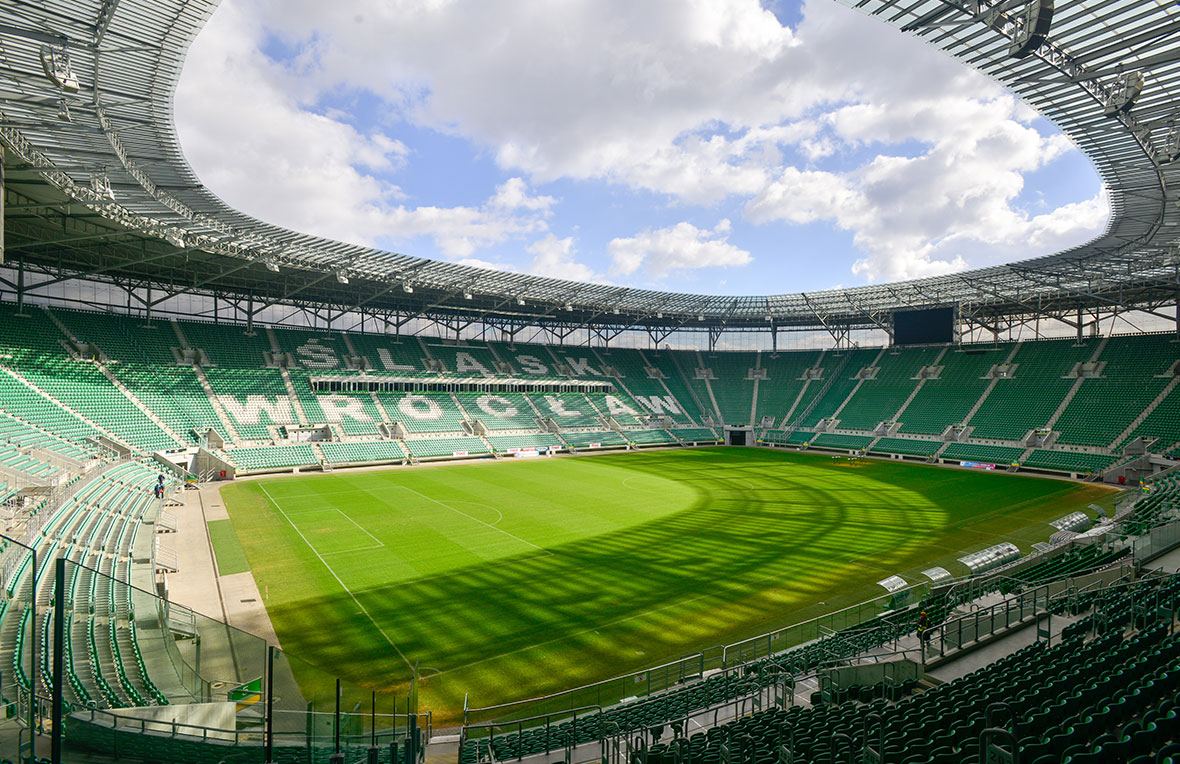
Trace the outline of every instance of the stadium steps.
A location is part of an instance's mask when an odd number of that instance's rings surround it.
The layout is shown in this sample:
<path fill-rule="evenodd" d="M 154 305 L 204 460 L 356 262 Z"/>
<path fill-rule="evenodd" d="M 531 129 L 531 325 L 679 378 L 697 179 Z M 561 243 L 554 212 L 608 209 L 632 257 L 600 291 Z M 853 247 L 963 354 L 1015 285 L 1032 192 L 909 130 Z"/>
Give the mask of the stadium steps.
<path fill-rule="evenodd" d="M 1159 393 L 1107 447 L 1113 451 L 1132 436 L 1135 431 L 1160 405 L 1171 393 L 1180 381 L 1180 376 L 1173 376 Z"/>
<path fill-rule="evenodd" d="M 205 392 L 210 404 L 226 432 L 231 442 L 235 444 L 243 440 L 212 388 L 207 376 L 201 367 L 194 364 L 192 368 L 200 385 Z"/>
<path fill-rule="evenodd" d="M 147 406 L 110 371 L 105 364 L 100 361 L 94 361 L 95 365 L 102 375 L 134 405 L 138 408 L 166 434 L 176 441 L 177 446 L 187 445 L 189 441 L 174 430 L 161 418 Z"/>
<path fill-rule="evenodd" d="M 368 394 L 372 403 L 380 415 L 382 422 L 388 423 L 393 421 L 379 398 L 374 391 L 370 390 Z"/>
<path fill-rule="evenodd" d="M 852 350 L 847 350 L 840 356 L 840 360 L 831 372 L 824 374 L 823 383 L 819 390 L 809 398 L 808 403 L 799 414 L 794 414 L 804 394 L 808 389 L 813 380 L 809 380 L 800 392 L 799 400 L 793 405 L 784 422 L 790 421 L 790 424 L 784 426 L 788 439 L 796 430 L 800 428 L 843 373 L 853 355 Z M 818 368 L 826 368 L 822 366 L 826 358 L 826 350 L 817 362 Z"/>
<path fill-rule="evenodd" d="M 1055 425 L 1079 391 L 1086 378 L 1079 376 L 1066 394 L 1060 404 L 1050 417 L 1045 425 L 1045 429 L 1052 430 Z M 1099 358 L 1109 341 L 1109 335 L 1102 338 L 1091 355 L 1088 362 L 1093 363 Z"/>
<path fill-rule="evenodd" d="M 892 417 L 892 421 L 901 421 L 904 412 L 923 388 L 927 380 L 926 378 L 921 378 L 917 383 L 912 391 Z M 950 347 L 943 348 L 930 365 L 936 366 L 941 364 Z"/>
<path fill-rule="evenodd" d="M 667 383 L 666 378 L 662 377 L 655 378 L 667 395 L 671 397 L 685 414 L 687 419 L 690 424 L 700 424 L 688 412 L 693 409 L 685 405 L 683 401 L 679 399 Z M 698 414 L 697 419 L 699 419 L 700 413 L 706 410 L 690 386 L 685 386 L 692 400 L 693 406 Z M 645 365 L 652 368 L 659 368 L 645 356 L 641 350 L 637 350 L 638 355 Z"/>
<path fill-rule="evenodd" d="M 348 332 L 340 331 L 339 335 L 349 354 L 353 356 L 361 356 L 354 345 Z"/>
<path fill-rule="evenodd" d="M 779 425 L 780 427 L 784 428 L 788 426 L 788 423 L 792 421 L 792 416 L 797 409 L 804 398 L 813 380 L 807 378 L 803 383 L 798 393 L 795 397 L 790 407 L 783 417 Z M 822 362 L 822 354 L 820 360 L 817 364 Z"/>
<path fill-rule="evenodd" d="M 273 327 L 268 326 L 263 330 L 269 344 L 269 349 L 275 353 L 280 353 L 282 348 Z"/>
<path fill-rule="evenodd" d="M 140 450 L 130 445 L 125 439 L 113 433 L 51 395 L 35 385 L 18 372 L 7 366 L 0 364 L 0 371 L 6 374 L 19 383 L 95 431 L 127 448 L 136 451 Z"/>
<path fill-rule="evenodd" d="M 999 377 L 993 377 L 974 405 L 967 413 L 964 417 L 962 423 L 965 426 L 969 424 L 971 420 L 987 400 L 999 381 Z M 1001 365 L 1010 365 L 1024 342 L 1020 341 L 1013 344 L 1010 350 Z"/>
<path fill-rule="evenodd" d="M 181 348 L 189 349 L 192 347 L 189 342 L 178 321 L 171 319 L 169 323 L 176 337 Z"/>
<path fill-rule="evenodd" d="M 688 390 L 698 406 L 698 410 L 712 418 L 720 427 L 723 423 L 721 416 L 715 400 L 712 403 L 712 408 L 707 407 L 700 398 L 678 357 L 677 353 L 670 351 L 666 351 L 666 355 L 671 361 L 676 370 L 684 387 Z"/>
<path fill-rule="evenodd" d="M 759 390 L 759 384 L 761 380 L 756 376 L 753 381 L 751 397 L 751 403 L 749 417 L 749 421 L 752 426 L 760 426 L 760 422 L 755 419 L 758 406 Z M 761 361 L 762 355 L 761 351 L 755 351 L 755 364 L 754 369 L 757 370 L 761 369 Z"/>
<path fill-rule="evenodd" d="M 841 403 L 831 414 L 830 418 L 838 420 L 841 413 L 848 404 L 856 395 L 866 380 L 859 378 L 845 399 Z M 882 359 L 889 348 L 883 346 L 870 363 L 870 366 L 879 367 Z"/>
<path fill-rule="evenodd" d="M 303 426 L 308 426 L 310 422 L 302 405 L 300 398 L 296 392 L 295 388 L 288 370 L 286 367 L 280 367 L 279 371 L 291 403 L 299 424 Z M 273 332 L 270 332 L 270 336 L 273 337 Z"/>
<path fill-rule="evenodd" d="M 714 411 L 717 412 L 720 421 L 724 426 L 725 418 L 721 413 L 721 409 L 719 405 L 710 380 L 707 376 L 703 380 L 706 392 L 707 392 Z M 698 368 L 706 368 L 703 362 L 703 357 L 698 349 L 696 356 L 698 364 Z"/>

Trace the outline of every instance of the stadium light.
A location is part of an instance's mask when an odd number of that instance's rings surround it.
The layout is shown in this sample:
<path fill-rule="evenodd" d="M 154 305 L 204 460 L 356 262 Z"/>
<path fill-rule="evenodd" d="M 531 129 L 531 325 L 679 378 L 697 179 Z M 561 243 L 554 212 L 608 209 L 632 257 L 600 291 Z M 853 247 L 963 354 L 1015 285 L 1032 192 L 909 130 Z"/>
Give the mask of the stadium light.
<path fill-rule="evenodd" d="M 571 303 L 566 303 L 564 306 L 564 310 L 568 312 L 572 311 L 573 307 Z"/>
<path fill-rule="evenodd" d="M 472 293 L 464 290 L 463 294 L 463 298 L 467 300 L 471 300 L 472 298 Z"/>
<path fill-rule="evenodd" d="M 1174 122 L 1171 122 L 1167 133 L 1163 140 L 1162 144 L 1156 151 L 1157 159 L 1161 164 L 1165 164 L 1173 162 L 1180 158 L 1180 130 Z"/>
<path fill-rule="evenodd" d="M 63 97 L 60 102 L 57 118 L 61 121 L 69 123 L 72 122 L 72 117 L 68 103 Z"/>
<path fill-rule="evenodd" d="M 1016 17 L 1016 29 L 1008 52 L 1013 58 L 1022 59 L 1034 52 L 1043 44 L 1049 32 L 1052 21 L 1054 8 L 1053 0 L 1033 0 Z"/>
<path fill-rule="evenodd" d="M 338 271 L 335 275 L 336 280 L 341 284 L 349 285 L 349 278 L 347 274 L 342 271 Z"/>
<path fill-rule="evenodd" d="M 404 293 L 411 294 L 415 291 L 411 284 L 407 282 L 402 282 L 402 290 Z"/>
<path fill-rule="evenodd" d="M 113 201 L 115 196 L 108 177 L 105 172 L 97 172 L 91 175 L 91 185 L 94 191 L 100 196 Z"/>
<path fill-rule="evenodd" d="M 517 296 L 516 301 L 519 306 L 523 306 L 526 304 L 524 299 L 525 298 Z"/>
<path fill-rule="evenodd" d="M 612 307 L 612 313 L 617 316 L 620 312 L 620 311 L 618 307 L 614 307 L 613 309 Z"/>
<path fill-rule="evenodd" d="M 272 260 L 268 260 L 264 262 L 265 267 L 269 270 L 276 273 L 280 272 L 280 267 L 278 263 Z"/>
<path fill-rule="evenodd" d="M 64 47 L 58 48 L 43 45 L 40 49 L 40 59 L 44 72 L 51 82 L 63 91 L 74 93 L 79 92 L 80 86 L 79 82 L 71 67 L 69 57 Z"/>
<path fill-rule="evenodd" d="M 1112 85 L 1112 93 L 1106 100 L 1104 112 L 1105 116 L 1112 116 L 1130 111 L 1145 86 L 1145 79 L 1142 72 L 1128 72 L 1119 75 Z"/>

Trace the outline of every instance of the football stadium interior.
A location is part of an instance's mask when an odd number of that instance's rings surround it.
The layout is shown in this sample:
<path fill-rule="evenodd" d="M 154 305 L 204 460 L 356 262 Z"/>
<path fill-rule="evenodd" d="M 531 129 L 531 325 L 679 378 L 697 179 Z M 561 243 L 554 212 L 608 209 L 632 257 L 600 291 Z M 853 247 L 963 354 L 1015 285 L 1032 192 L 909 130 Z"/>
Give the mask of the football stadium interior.
<path fill-rule="evenodd" d="M 895 283 L 769 296 L 707 296 L 565 281 L 377 251 L 282 229 L 230 208 L 199 182 L 180 151 L 171 113 L 186 50 L 214 10 L 215 0 L 8 0 L 0 5 L 0 609 L 0 762 L 389 762 L 675 764 L 1180 762 L 1180 201 L 1180 5 L 1160 0 L 865 0 L 848 4 L 994 78 L 1059 127 L 1095 166 L 1111 202 L 1108 228 L 1088 244 L 1021 262 Z"/>

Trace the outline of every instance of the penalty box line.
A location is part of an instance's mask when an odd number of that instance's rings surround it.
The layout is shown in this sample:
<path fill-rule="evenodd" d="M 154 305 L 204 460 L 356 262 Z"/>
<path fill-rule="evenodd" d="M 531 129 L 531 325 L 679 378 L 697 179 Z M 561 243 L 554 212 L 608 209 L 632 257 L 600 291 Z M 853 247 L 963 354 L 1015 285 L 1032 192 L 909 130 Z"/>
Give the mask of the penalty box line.
<path fill-rule="evenodd" d="M 488 523 L 443 502 L 406 486 L 397 486 L 427 500 L 439 505 L 482 525 L 507 536 L 515 540 L 532 547 L 539 551 L 546 551 L 544 548 L 517 536 L 494 525 Z"/>
<path fill-rule="evenodd" d="M 403 660 L 412 671 L 414 666 L 381 626 L 377 622 L 369 611 L 359 600 L 353 592 L 349 589 L 323 556 L 291 520 L 271 495 L 264 485 L 260 482 L 259 487 L 276 509 L 291 526 L 340 586 L 349 596 L 356 605 L 366 616 L 385 640 Z"/>

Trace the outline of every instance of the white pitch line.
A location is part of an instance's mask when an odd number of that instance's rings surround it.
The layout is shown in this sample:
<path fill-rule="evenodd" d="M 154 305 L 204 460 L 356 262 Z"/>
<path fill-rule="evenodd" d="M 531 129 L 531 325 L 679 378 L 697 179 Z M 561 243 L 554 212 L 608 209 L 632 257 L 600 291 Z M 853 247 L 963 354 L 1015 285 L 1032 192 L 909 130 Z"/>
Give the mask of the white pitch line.
<path fill-rule="evenodd" d="M 373 545 L 340 550 L 336 550 L 324 552 L 322 554 L 327 555 L 331 555 L 353 553 L 363 551 L 368 551 L 385 548 L 385 545 L 381 544 L 379 545 Z"/>
<path fill-rule="evenodd" d="M 276 509 L 286 520 L 320 561 L 341 587 L 368 618 L 385 640 L 397 653 L 412 671 L 413 665 L 380 625 L 376 621 L 371 614 L 335 572 L 322 555 L 290 519 L 267 490 L 264 484 L 260 482 L 259 487 Z"/>
<path fill-rule="evenodd" d="M 494 525 L 487 523 L 445 503 L 405 486 L 398 486 L 405 490 L 409 491 L 425 499 L 466 517 L 491 529 L 499 532 L 538 550 L 545 551 L 544 548 L 517 536 Z"/>
<path fill-rule="evenodd" d="M 341 510 L 337 508 L 332 508 L 350 522 L 359 530 L 370 538 L 380 547 L 385 547 L 384 543 L 379 539 L 374 536 L 349 516 Z"/>

